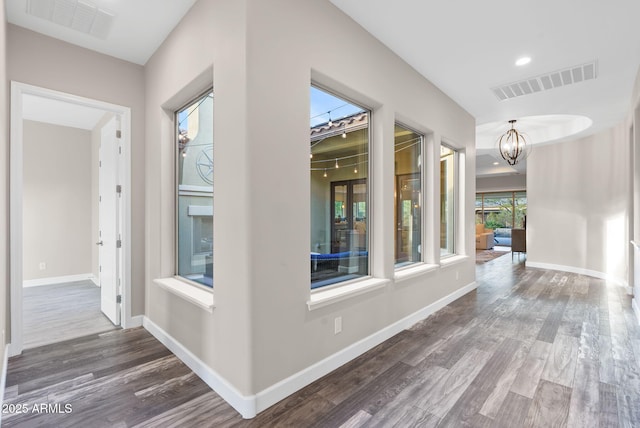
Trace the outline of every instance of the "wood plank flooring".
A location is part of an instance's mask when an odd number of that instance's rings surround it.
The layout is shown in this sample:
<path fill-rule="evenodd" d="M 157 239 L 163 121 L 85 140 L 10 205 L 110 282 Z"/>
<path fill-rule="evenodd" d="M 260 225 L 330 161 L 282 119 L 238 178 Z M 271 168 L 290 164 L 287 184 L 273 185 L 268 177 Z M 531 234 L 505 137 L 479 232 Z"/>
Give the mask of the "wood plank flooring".
<path fill-rule="evenodd" d="M 280 402 L 250 420 L 244 420 L 144 329 L 114 331 L 29 350 L 21 356 L 10 359 L 4 405 L 58 404 L 72 407 L 72 413 L 47 414 L 3 414 L 2 426 L 181 427 L 575 427 L 640 427 L 640 330 L 624 290 L 599 279 L 573 274 L 527 268 L 508 254 L 477 267 L 478 289 Z"/>
<path fill-rule="evenodd" d="M 63 341 L 69 339 L 111 330 L 116 328 L 102 313 L 100 307 L 100 288 L 94 285 L 91 280 L 23 288 L 23 345 L 25 349 Z"/>

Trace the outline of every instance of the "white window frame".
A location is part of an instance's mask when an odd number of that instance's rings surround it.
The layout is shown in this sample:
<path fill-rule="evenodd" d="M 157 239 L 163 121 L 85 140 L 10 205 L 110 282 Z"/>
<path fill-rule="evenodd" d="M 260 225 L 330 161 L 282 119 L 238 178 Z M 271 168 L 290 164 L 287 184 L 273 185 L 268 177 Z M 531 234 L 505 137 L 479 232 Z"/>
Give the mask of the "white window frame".
<path fill-rule="evenodd" d="M 367 244 L 368 257 L 367 264 L 367 275 L 352 279 L 338 282 L 314 289 L 309 289 L 310 295 L 307 304 L 309 311 L 317 309 L 367 293 L 383 288 L 392 283 L 391 279 L 376 278 L 372 277 L 373 229 L 375 213 L 373 213 L 372 176 L 375 172 L 372 168 L 374 164 L 372 150 L 373 146 L 372 135 L 374 110 L 365 103 L 360 102 L 342 93 L 334 91 L 329 87 L 312 79 L 310 86 L 335 96 L 341 99 L 365 109 L 368 113 L 367 152 L 368 157 L 366 182 L 367 186 Z M 309 223 L 309 232 L 311 229 L 311 223 Z M 308 284 L 311 285 L 311 279 Z"/>
<path fill-rule="evenodd" d="M 442 255 L 442 246 L 438 245 L 440 249 L 439 257 L 442 261 L 459 255 L 463 246 L 459 239 L 462 235 L 460 228 L 460 206 L 464 204 L 463 195 L 461 195 L 460 186 L 461 177 L 460 170 L 460 161 L 461 151 L 454 146 L 444 141 L 440 141 L 440 147 L 445 147 L 453 152 L 453 196 L 451 199 L 453 202 L 453 223 L 452 227 L 453 239 L 453 247 L 450 253 Z M 442 203 L 442 196 L 440 192 L 442 185 L 440 184 L 438 191 L 438 200 L 440 204 Z M 438 241 L 440 242 L 442 218 L 440 220 L 440 226 L 438 230 Z M 442 158 L 440 156 L 438 163 L 438 173 L 440 176 L 440 167 Z M 441 205 L 438 210 L 442 212 Z"/>
<path fill-rule="evenodd" d="M 420 136 L 420 161 L 421 167 L 420 172 L 420 181 L 421 189 L 420 202 L 421 208 L 420 217 L 420 260 L 406 264 L 398 265 L 396 261 L 396 255 L 395 250 L 397 246 L 396 238 L 397 234 L 396 228 L 398 224 L 394 224 L 394 269 L 396 273 L 406 270 L 414 270 L 418 267 L 422 266 L 426 263 L 427 257 L 426 253 L 427 247 L 425 244 L 428 238 L 426 235 L 427 229 L 426 215 L 425 217 L 427 197 L 426 191 L 427 189 L 427 174 L 424 173 L 427 166 L 426 146 L 427 142 L 427 134 L 412 127 L 397 119 L 394 123 L 394 131 L 397 125 Z M 397 214 L 397 195 L 394 199 L 394 221 Z M 394 163 L 394 181 L 396 179 L 395 161 Z M 394 136 L 394 162 L 395 160 L 395 134 Z"/>
<path fill-rule="evenodd" d="M 180 282 L 200 289 L 207 292 L 212 292 L 213 287 L 208 287 L 204 285 L 178 274 L 179 260 L 179 201 L 180 193 L 185 192 L 200 196 L 206 196 L 210 195 L 213 199 L 213 191 L 208 187 L 193 185 L 185 185 L 179 184 L 179 176 L 178 176 L 180 156 L 178 146 L 176 139 L 179 132 L 179 125 L 177 119 L 178 113 L 195 102 L 210 94 L 214 98 L 213 87 L 209 87 L 208 89 L 197 94 L 181 106 L 173 111 L 174 129 L 174 133 L 172 143 L 174 146 L 174 215 L 175 224 L 174 233 L 174 278 Z M 167 288 L 167 281 L 162 280 L 155 281 L 162 285 L 171 292 L 180 283 L 171 282 Z M 215 239 L 213 239 L 213 252 L 215 252 Z M 191 221 L 191 234 L 193 231 L 193 221 Z M 193 252 L 193 243 L 191 242 L 190 247 Z M 205 308 L 209 309 L 208 303 Z M 195 295 L 200 295 L 196 291 Z M 190 295 L 183 297 L 189 297 Z M 164 281 L 164 283 L 159 282 Z"/>

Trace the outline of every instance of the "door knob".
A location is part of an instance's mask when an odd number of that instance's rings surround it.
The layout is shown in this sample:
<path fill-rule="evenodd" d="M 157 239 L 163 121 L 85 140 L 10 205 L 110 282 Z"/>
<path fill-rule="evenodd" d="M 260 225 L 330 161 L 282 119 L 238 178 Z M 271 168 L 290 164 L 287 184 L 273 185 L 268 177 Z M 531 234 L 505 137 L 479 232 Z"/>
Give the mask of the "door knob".
<path fill-rule="evenodd" d="M 103 245 L 103 241 L 102 240 L 96 243 L 96 245 L 98 245 L 102 246 Z"/>

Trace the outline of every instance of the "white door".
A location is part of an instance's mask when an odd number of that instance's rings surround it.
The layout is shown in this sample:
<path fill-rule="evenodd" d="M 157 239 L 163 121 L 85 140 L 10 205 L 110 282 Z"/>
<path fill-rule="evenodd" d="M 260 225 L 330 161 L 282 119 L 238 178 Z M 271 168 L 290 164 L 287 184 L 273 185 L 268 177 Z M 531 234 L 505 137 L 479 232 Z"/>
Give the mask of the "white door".
<path fill-rule="evenodd" d="M 119 280 L 119 247 L 118 243 L 119 237 L 119 193 L 117 189 L 118 184 L 119 139 L 116 134 L 118 128 L 115 116 L 101 129 L 101 141 L 99 151 L 99 242 L 99 281 L 101 288 L 101 311 L 116 325 L 120 325 Z"/>

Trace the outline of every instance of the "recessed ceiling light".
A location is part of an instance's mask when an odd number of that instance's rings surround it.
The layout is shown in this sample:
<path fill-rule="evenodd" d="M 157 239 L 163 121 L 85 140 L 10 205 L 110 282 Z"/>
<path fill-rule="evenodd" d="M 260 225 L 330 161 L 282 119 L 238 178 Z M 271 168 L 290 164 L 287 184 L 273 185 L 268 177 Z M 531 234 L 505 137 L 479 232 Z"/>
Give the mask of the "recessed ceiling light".
<path fill-rule="evenodd" d="M 495 161 L 497 162 L 493 162 L 494 167 L 495 166 L 499 165 L 499 162 Z"/>
<path fill-rule="evenodd" d="M 518 66 L 523 66 L 531 62 L 531 57 L 525 56 L 526 57 L 522 57 L 516 60 L 515 65 Z"/>

